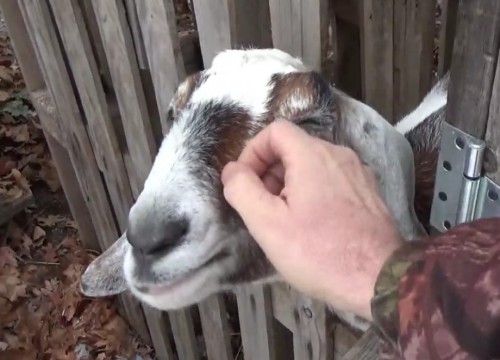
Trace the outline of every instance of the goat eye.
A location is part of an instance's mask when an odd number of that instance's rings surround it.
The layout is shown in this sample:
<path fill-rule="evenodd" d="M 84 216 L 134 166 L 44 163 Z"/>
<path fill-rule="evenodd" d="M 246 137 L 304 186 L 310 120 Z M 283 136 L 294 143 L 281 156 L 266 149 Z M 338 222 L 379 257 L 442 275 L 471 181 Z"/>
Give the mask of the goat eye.
<path fill-rule="evenodd" d="M 319 119 L 311 118 L 303 118 L 296 121 L 296 124 L 299 126 L 309 127 L 313 126 L 314 127 L 321 126 L 321 123 L 317 120 Z"/>

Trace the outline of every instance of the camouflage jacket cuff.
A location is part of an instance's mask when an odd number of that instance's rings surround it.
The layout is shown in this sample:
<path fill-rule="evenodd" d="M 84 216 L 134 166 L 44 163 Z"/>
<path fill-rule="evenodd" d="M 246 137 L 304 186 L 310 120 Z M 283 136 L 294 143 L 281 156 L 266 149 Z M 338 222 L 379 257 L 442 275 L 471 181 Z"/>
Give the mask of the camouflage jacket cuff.
<path fill-rule="evenodd" d="M 400 280 L 407 272 L 410 267 L 423 259 L 426 245 L 426 242 L 420 241 L 409 242 L 404 244 L 392 254 L 390 258 L 386 261 L 379 274 L 375 286 L 374 296 L 371 302 L 371 309 L 374 324 L 382 334 L 385 339 L 393 345 L 396 346 L 399 335 L 399 311 L 398 306 L 399 296 Z"/>

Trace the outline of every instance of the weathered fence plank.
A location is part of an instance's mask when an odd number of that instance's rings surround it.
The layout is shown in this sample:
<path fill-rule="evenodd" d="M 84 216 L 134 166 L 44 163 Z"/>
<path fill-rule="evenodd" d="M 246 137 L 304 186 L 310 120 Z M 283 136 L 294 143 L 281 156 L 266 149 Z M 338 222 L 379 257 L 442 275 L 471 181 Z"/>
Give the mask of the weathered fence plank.
<path fill-rule="evenodd" d="M 147 1 L 135 1 L 137 8 L 137 12 L 142 31 L 143 38 L 152 79 L 155 88 L 156 100 L 158 106 L 163 133 L 166 134 L 167 130 L 167 123 L 166 121 L 169 104 L 179 83 L 185 78 L 186 74 L 176 24 L 176 17 L 173 5 L 171 1 L 158 0 L 151 0 Z"/>
<path fill-rule="evenodd" d="M 20 0 L 21 10 L 26 23 L 30 24 L 28 30 L 32 43 L 36 45 L 39 61 L 43 68 L 46 82 L 50 89 L 61 118 L 65 119 L 64 126 L 68 138 L 67 147 L 71 161 L 75 165 L 74 168 L 94 225 L 98 234 L 99 240 L 103 249 L 107 248 L 118 236 L 117 226 L 114 222 L 113 213 L 107 200 L 106 191 L 102 182 L 86 130 L 82 121 L 66 67 L 57 39 L 54 27 L 51 22 L 48 4 L 42 1 L 30 0 Z M 127 312 L 135 312 L 136 316 L 130 320 L 133 327 L 144 340 L 150 342 L 149 334 L 144 321 L 143 315 L 137 311 L 134 302 L 123 301 Z"/>
<path fill-rule="evenodd" d="M 416 106 L 430 89 L 432 84 L 432 76 L 435 10 L 436 0 L 421 1 L 415 0 L 409 0 L 404 2 L 394 2 L 394 113 L 394 119 L 398 119 Z"/>
<path fill-rule="evenodd" d="M 104 175 L 114 209 L 121 231 L 125 230 L 128 216 L 128 212 L 133 203 L 133 198 L 125 166 L 121 154 L 116 134 L 112 124 L 97 66 L 91 50 L 90 40 L 84 24 L 82 14 L 76 0 L 51 0 L 52 10 L 58 26 L 75 82 L 86 117 L 88 128 L 96 159 L 100 168 Z"/>
<path fill-rule="evenodd" d="M 133 40 L 135 51 L 137 58 L 138 64 L 141 69 L 148 69 L 148 63 L 146 54 L 145 45 L 143 41 L 143 36 L 141 32 L 140 20 L 136 8 L 136 0 L 124 0 L 126 9 L 127 17 Z M 171 1 L 165 1 L 165 3 L 171 3 Z"/>
<path fill-rule="evenodd" d="M 228 0 L 213 0 L 209 2 L 205 0 L 193 0 L 193 5 L 196 16 L 197 27 L 200 39 L 200 44 L 203 56 L 203 60 L 205 67 L 209 67 L 213 59 L 218 52 L 232 47 L 230 13 L 228 6 Z"/>
<path fill-rule="evenodd" d="M 333 340 L 330 336 L 328 329 L 328 316 L 326 307 L 324 303 L 313 300 L 293 290 L 292 295 L 295 304 L 294 315 L 296 326 L 296 331 L 294 334 L 294 358 L 299 359 L 322 360 L 332 360 L 334 355 Z"/>
<path fill-rule="evenodd" d="M 293 315 L 294 308 L 294 304 L 291 297 L 291 290 L 289 285 L 285 283 L 278 283 L 271 286 L 271 290 L 272 304 L 274 316 L 277 320 L 289 330 L 293 333 L 296 331 L 296 326 L 295 321 Z"/>
<path fill-rule="evenodd" d="M 370 328 L 363 335 L 353 348 L 348 351 L 341 360 L 371 360 L 379 358 L 379 338 L 374 328 Z"/>
<path fill-rule="evenodd" d="M 268 48 L 272 46 L 271 24 L 269 6 L 269 0 L 255 0 L 251 1 L 245 0 L 230 0 L 229 4 L 232 35 L 232 47 L 248 46 L 257 47 L 264 47 Z"/>
<path fill-rule="evenodd" d="M 490 106 L 491 95 L 500 43 L 500 2 L 496 0 L 484 0 L 468 1 L 460 0 L 458 12 L 456 37 L 453 49 L 453 60 L 451 66 L 451 79 L 452 85 L 449 89 L 446 121 L 473 136 L 481 139 L 485 136 Z"/>
<path fill-rule="evenodd" d="M 276 350 L 274 340 L 272 324 L 272 303 L 270 289 L 266 286 L 256 285 L 258 286 L 249 286 L 241 287 L 236 291 L 241 334 L 243 345 L 244 356 L 246 360 L 271 360 L 276 358 Z"/>
<path fill-rule="evenodd" d="M 169 312 L 169 317 L 177 352 L 179 359 L 194 360 L 200 359 L 200 354 L 195 336 L 192 317 L 189 309 L 184 309 L 180 310 Z"/>
<path fill-rule="evenodd" d="M 54 137 L 54 133 L 46 126 L 47 122 L 61 122 L 61 119 L 47 90 L 38 90 L 31 93 L 32 103 L 43 126 L 44 135 L 53 160 L 56 166 L 59 178 L 72 215 L 77 223 L 79 236 L 84 246 L 89 249 L 100 251 L 101 247 L 92 220 L 90 213 L 79 185 L 78 178 L 68 152 L 59 140 Z M 16 56 L 20 63 L 22 63 L 22 57 Z M 25 77 L 26 84 L 31 81 Z M 30 62 L 36 62 L 35 56 Z"/>
<path fill-rule="evenodd" d="M 234 359 L 231 348 L 230 340 L 229 327 L 226 312 L 225 304 L 222 296 L 217 294 L 211 296 L 207 299 L 199 304 L 199 310 L 203 334 L 205 342 L 208 360 L 232 360 Z"/>
<path fill-rule="evenodd" d="M 442 14 L 442 18 L 439 41 L 438 68 L 438 77 L 442 77 L 450 68 L 452 59 L 453 47 L 456 30 L 456 26 L 458 6 L 458 0 L 442 0 L 441 4 Z"/>
<path fill-rule="evenodd" d="M 120 0 L 92 0 L 92 2 L 101 36 L 108 61 L 112 79 L 117 98 L 128 148 L 133 164 L 133 168 L 128 168 L 128 173 L 136 178 L 136 182 L 141 188 L 150 171 L 156 151 L 156 147 L 148 115 L 145 97 L 142 86 L 137 62 L 132 42 L 132 38 L 126 22 L 124 6 Z"/>
<path fill-rule="evenodd" d="M 209 67 L 215 55 L 222 50 L 233 48 L 238 48 L 250 45 L 253 47 L 268 47 L 271 45 L 270 20 L 268 13 L 267 0 L 257 0 L 250 2 L 247 0 L 213 0 L 209 2 L 204 0 L 192 0 L 193 4 L 203 58 L 205 67 Z M 248 9 L 253 10 L 248 13 Z"/>
<path fill-rule="evenodd" d="M 143 306 L 144 312 L 151 336 L 152 342 L 154 345 L 155 352 L 158 358 L 162 360 L 171 360 L 175 359 L 171 345 L 169 341 L 172 335 L 169 327 L 168 326 L 168 322 L 167 313 L 159 311 L 145 304 Z"/>
<path fill-rule="evenodd" d="M 301 57 L 307 65 L 317 70 L 321 70 L 326 50 L 328 35 L 328 0 L 269 0 L 269 4 L 271 16 L 271 22 L 273 42 L 273 46 L 291 54 L 294 56 Z"/>
<path fill-rule="evenodd" d="M 361 2 L 361 38 L 363 99 L 366 103 L 374 108 L 390 122 L 393 118 L 393 103 L 394 93 L 393 70 L 393 17 L 394 11 L 393 0 L 365 0 Z"/>

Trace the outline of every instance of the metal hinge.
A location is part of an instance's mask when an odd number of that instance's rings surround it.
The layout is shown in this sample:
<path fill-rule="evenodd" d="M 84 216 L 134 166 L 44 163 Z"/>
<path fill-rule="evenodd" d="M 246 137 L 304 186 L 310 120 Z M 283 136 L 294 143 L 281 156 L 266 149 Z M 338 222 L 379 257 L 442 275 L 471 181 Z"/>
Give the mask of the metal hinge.
<path fill-rule="evenodd" d="M 477 139 L 447 123 L 443 123 L 442 136 L 437 168 L 434 195 L 430 220 L 431 226 L 439 232 L 444 232 L 456 225 L 482 218 L 500 217 L 500 187 L 487 177 L 482 175 L 483 158 L 486 147 L 485 141 Z"/>

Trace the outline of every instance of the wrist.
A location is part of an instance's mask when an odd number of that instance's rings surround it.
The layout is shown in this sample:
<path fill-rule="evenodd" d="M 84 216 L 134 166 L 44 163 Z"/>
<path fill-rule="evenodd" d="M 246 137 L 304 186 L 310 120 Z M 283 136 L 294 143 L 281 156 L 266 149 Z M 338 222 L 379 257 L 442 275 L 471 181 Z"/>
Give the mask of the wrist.
<path fill-rule="evenodd" d="M 377 255 L 374 259 L 371 266 L 367 268 L 366 281 L 363 291 L 362 290 L 363 296 L 361 303 L 360 301 L 359 315 L 369 321 L 373 321 L 372 308 L 372 300 L 376 292 L 376 288 L 384 269 L 390 261 L 399 248 L 400 248 L 402 244 L 399 240 L 397 241 L 389 242 L 377 251 Z"/>
<path fill-rule="evenodd" d="M 395 341 L 399 332 L 399 292 L 401 280 L 405 275 L 410 267 L 423 258 L 425 247 L 425 242 L 419 241 L 413 241 L 402 245 L 391 254 L 385 261 L 380 270 L 374 285 L 374 291 L 373 296 L 370 302 L 370 319 L 385 335 L 389 339 Z"/>

